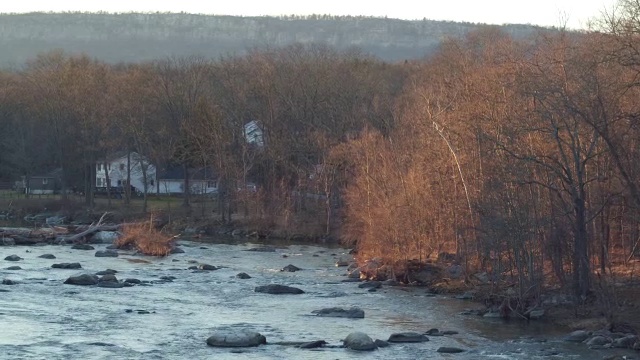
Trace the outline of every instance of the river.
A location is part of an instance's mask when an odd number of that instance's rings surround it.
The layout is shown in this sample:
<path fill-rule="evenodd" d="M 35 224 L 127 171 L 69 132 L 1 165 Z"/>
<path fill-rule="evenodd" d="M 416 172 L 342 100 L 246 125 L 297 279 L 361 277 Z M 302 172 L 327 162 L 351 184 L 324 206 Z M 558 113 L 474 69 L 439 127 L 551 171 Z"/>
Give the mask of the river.
<path fill-rule="evenodd" d="M 74 250 L 67 246 L 0 247 L 0 259 L 15 253 L 24 259 L 18 262 L 0 261 L 0 278 L 15 280 L 17 285 L 0 285 L 0 338 L 0 359 L 355 359 L 600 359 L 615 352 L 587 350 L 584 345 L 561 342 L 560 338 L 566 331 L 541 322 L 531 323 L 458 315 L 463 309 L 477 306 L 472 303 L 441 296 L 429 297 L 424 288 L 400 287 L 384 287 L 375 293 L 359 288 L 356 283 L 344 283 L 345 268 L 334 267 L 335 259 L 348 253 L 344 249 L 299 245 L 280 246 L 275 253 L 245 251 L 256 244 L 199 243 L 181 241 L 185 253 L 163 258 L 144 257 L 121 251 L 119 258 L 96 258 L 91 250 Z M 393 345 L 366 354 L 335 347 L 311 350 L 281 345 L 269 345 L 235 351 L 225 348 L 209 348 L 205 342 L 213 330 L 222 327 L 237 327 L 255 330 L 266 336 L 268 342 L 325 340 L 331 345 L 340 345 L 343 338 L 352 331 L 362 331 L 374 338 L 386 340 L 392 332 L 423 331 L 433 328 L 459 331 L 458 335 L 430 338 L 430 342 Z M 67 285 L 62 283 L 70 276 L 100 271 L 108 268 L 117 270 L 117 279 L 134 278 L 150 282 L 149 286 L 136 286 L 116 289 Z M 365 311 L 365 319 L 312 317 L 311 311 L 334 306 L 348 308 L 356 305 Z M 256 286 L 272 283 L 296 286 L 306 291 L 301 295 L 272 295 L 253 292 Z M 217 271 L 197 272 L 187 269 L 194 261 L 224 267 Z M 51 269 L 52 263 L 80 262 L 83 270 Z M 453 346 L 467 349 L 463 354 L 440 354 L 435 351 L 439 346 Z M 293 273 L 279 271 L 289 263 L 304 269 Z M 253 278 L 243 280 L 236 277 L 239 272 L 247 272 Z M 176 277 L 172 282 L 158 281 L 163 275 Z M 49 253 L 58 257 L 52 260 L 37 257 Z M 129 262 L 132 258 L 150 261 L 146 263 Z M 17 264 L 22 270 L 5 270 Z M 97 251 L 107 245 L 95 245 Z"/>

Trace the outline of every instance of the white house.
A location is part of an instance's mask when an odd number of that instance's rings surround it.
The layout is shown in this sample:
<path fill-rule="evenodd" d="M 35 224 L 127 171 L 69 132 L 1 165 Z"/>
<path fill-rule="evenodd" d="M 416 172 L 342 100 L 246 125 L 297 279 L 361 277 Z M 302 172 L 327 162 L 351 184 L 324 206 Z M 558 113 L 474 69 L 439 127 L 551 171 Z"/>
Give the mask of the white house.
<path fill-rule="evenodd" d="M 244 132 L 245 138 L 247 143 L 251 144 L 255 144 L 256 146 L 260 148 L 264 146 L 264 133 L 262 128 L 262 124 L 257 120 L 252 120 L 244 125 Z"/>
<path fill-rule="evenodd" d="M 156 193 L 156 167 L 145 157 L 135 152 L 117 152 L 110 156 L 104 161 L 96 163 L 96 187 L 107 187 L 107 171 L 109 176 L 110 187 L 122 186 L 126 186 L 127 180 L 127 169 L 130 169 L 131 186 L 135 187 L 138 191 L 143 192 L 145 188 L 144 183 L 143 168 L 146 172 L 147 188 L 147 193 Z"/>

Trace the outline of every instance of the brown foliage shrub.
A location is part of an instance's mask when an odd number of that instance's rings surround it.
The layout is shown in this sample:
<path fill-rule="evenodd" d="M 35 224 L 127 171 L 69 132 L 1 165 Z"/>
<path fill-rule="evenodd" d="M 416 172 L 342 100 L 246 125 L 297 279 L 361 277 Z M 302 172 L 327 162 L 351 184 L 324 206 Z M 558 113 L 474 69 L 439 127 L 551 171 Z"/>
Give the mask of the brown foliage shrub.
<path fill-rule="evenodd" d="M 123 236 L 116 240 L 114 244 L 118 249 L 127 248 L 134 248 L 146 255 L 157 256 L 168 256 L 173 248 L 173 238 L 156 229 L 156 228 L 145 223 L 136 223 L 134 224 L 128 224 L 123 227 Z"/>

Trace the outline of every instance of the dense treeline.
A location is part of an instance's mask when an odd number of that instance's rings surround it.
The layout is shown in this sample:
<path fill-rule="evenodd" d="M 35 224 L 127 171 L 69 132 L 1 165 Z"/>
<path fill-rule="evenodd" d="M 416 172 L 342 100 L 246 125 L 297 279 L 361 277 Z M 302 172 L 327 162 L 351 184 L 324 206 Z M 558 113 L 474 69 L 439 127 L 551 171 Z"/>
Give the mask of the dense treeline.
<path fill-rule="evenodd" d="M 82 52 L 108 63 L 149 61 L 174 55 L 185 56 L 196 55 L 215 58 L 232 54 L 246 54 L 248 49 L 258 46 L 282 47 L 297 43 L 322 43 L 338 49 L 346 49 L 356 46 L 387 61 L 421 58 L 433 52 L 444 37 L 461 37 L 470 32 L 489 25 L 427 20 L 415 21 L 368 17 L 313 15 L 309 16 L 251 17 L 193 14 L 151 13 L 30 13 L 26 14 L 0 14 L 0 45 L 4 51 L 0 52 L 0 68 L 18 65 L 40 53 L 58 49 L 74 53 Z M 523 25 L 505 25 L 499 27 L 514 37 L 523 38 L 539 30 L 535 26 Z"/>
<path fill-rule="evenodd" d="M 274 216 L 286 227 L 310 213 L 329 234 L 337 229 L 343 240 L 357 244 L 361 259 L 378 257 L 389 263 L 432 258 L 442 252 L 453 252 L 468 267 L 489 272 L 490 277 L 511 276 L 521 297 L 537 295 L 543 286 L 553 283 L 572 287 L 577 298 L 584 298 L 593 284 L 593 273 L 608 274 L 613 265 L 628 262 L 637 250 L 640 233 L 640 157 L 639 46 L 634 1 L 620 3 L 623 11 L 602 20 L 601 32 L 543 34 L 522 43 L 493 28 L 469 34 L 464 40 L 448 40 L 429 61 L 389 64 L 355 51 L 341 52 L 322 46 L 298 45 L 214 61 L 203 58 L 172 58 L 150 63 L 110 65 L 85 57 L 48 52 L 27 63 L 21 71 L 0 73 L 0 169 L 4 177 L 32 174 L 50 164 L 63 167 L 67 187 L 82 179 L 90 191 L 93 163 L 115 149 L 127 148 L 147 155 L 157 163 L 171 163 L 189 167 L 212 165 L 220 176 L 219 204 L 223 220 L 229 220 L 233 208 L 254 219 Z M 250 120 L 259 120 L 264 132 L 264 147 L 246 142 L 243 128 Z M 249 181 L 259 184 L 259 195 L 248 200 L 235 191 Z"/>

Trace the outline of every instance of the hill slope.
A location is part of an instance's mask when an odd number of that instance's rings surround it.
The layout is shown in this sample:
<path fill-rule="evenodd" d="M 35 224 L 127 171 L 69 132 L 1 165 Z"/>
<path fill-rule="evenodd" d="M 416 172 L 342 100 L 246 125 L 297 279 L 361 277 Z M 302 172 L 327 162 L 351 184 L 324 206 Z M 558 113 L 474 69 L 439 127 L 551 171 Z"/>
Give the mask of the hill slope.
<path fill-rule="evenodd" d="M 305 43 L 323 43 L 339 48 L 357 47 L 385 60 L 393 61 L 423 57 L 433 51 L 444 38 L 462 36 L 468 32 L 488 25 L 425 20 L 411 21 L 384 18 L 319 16 L 297 17 L 240 17 L 230 16 L 156 13 L 146 14 L 137 13 L 123 14 L 89 13 L 30 13 L 26 14 L 0 14 L 0 66 L 19 65 L 41 52 L 58 49 L 73 53 L 83 52 L 108 62 L 126 62 L 150 60 L 175 55 L 197 54 L 212 57 L 231 54 L 240 54 L 251 48 L 268 46 L 279 47 L 298 42 Z M 524 25 L 507 25 L 500 28 L 517 39 L 535 33 L 540 28 Z"/>

